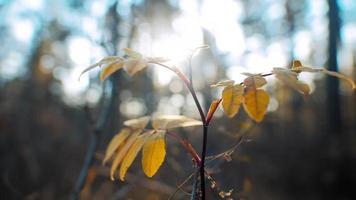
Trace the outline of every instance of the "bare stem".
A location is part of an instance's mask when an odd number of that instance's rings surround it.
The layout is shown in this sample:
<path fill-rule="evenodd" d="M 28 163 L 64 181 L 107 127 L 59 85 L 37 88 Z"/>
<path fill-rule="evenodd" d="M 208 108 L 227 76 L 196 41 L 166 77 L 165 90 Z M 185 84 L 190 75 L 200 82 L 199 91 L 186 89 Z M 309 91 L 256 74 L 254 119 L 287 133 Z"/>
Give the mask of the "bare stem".
<path fill-rule="evenodd" d="M 202 197 L 203 198 L 200 199 L 205 200 L 205 160 L 206 154 L 207 140 L 208 134 L 209 122 L 206 121 L 206 117 L 201 106 L 199 101 L 196 95 L 196 93 L 192 85 L 190 80 L 180 71 L 177 68 L 173 67 L 157 62 L 153 62 L 151 63 L 156 64 L 166 68 L 174 72 L 182 80 L 189 90 L 193 98 L 200 115 L 202 123 L 203 123 L 203 141 L 200 166 L 200 185 Z M 212 118 L 212 115 L 209 120 Z"/>

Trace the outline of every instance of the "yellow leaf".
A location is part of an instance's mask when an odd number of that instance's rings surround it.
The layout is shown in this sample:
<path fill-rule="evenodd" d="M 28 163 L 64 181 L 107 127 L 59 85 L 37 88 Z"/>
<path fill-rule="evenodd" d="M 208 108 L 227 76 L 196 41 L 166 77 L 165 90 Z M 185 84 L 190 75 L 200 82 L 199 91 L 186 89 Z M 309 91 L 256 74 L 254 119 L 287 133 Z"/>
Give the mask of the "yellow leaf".
<path fill-rule="evenodd" d="M 120 169 L 119 175 L 121 181 L 124 181 L 125 176 L 128 169 L 131 165 L 134 160 L 137 156 L 138 152 L 142 149 L 143 145 L 146 141 L 148 136 L 150 136 L 154 131 L 155 130 L 152 130 L 148 131 L 139 136 L 135 142 L 132 145 L 126 155 L 123 159 Z"/>
<path fill-rule="evenodd" d="M 222 100 L 223 99 L 218 99 L 220 100 L 214 100 L 211 104 L 209 108 L 208 112 L 206 116 L 206 122 L 209 123 L 210 123 L 211 120 L 217 108 Z"/>
<path fill-rule="evenodd" d="M 144 57 L 142 56 L 143 55 L 129 48 L 124 48 L 123 50 L 127 56 L 129 56 L 131 58 L 136 58 L 136 59 Z"/>
<path fill-rule="evenodd" d="M 274 68 L 272 71 L 275 75 L 277 79 L 278 79 L 288 86 L 296 90 L 305 95 L 308 95 L 310 91 L 310 90 L 309 86 L 305 83 L 301 81 L 298 80 L 297 77 L 298 74 L 296 72 L 283 68 Z"/>
<path fill-rule="evenodd" d="M 244 84 L 246 87 L 247 88 L 252 88 L 256 89 L 261 87 L 265 85 L 267 83 L 266 79 L 262 76 L 257 74 L 258 75 L 253 75 L 248 77 L 244 80 Z"/>
<path fill-rule="evenodd" d="M 324 68 L 316 68 L 304 66 L 301 64 L 300 61 L 293 61 L 295 62 L 300 62 L 297 64 L 294 64 L 292 69 L 298 73 L 303 71 L 304 72 L 320 72 L 330 76 L 334 76 L 335 77 L 346 81 L 349 82 L 353 90 L 354 89 L 356 88 L 356 85 L 352 78 L 349 77 L 337 72 L 330 71 Z"/>
<path fill-rule="evenodd" d="M 79 80 L 81 76 L 88 71 L 98 66 L 102 66 L 101 65 L 110 63 L 115 62 L 120 60 L 124 60 L 121 57 L 117 56 L 109 56 L 105 57 L 98 62 L 92 65 L 91 65 L 82 71 L 80 75 L 79 76 Z"/>
<path fill-rule="evenodd" d="M 149 177 L 152 177 L 158 170 L 162 164 L 165 158 L 166 153 L 165 146 L 165 140 L 164 138 L 165 132 L 160 131 L 155 133 L 150 136 L 149 137 L 148 141 L 144 144 L 143 148 L 142 157 L 142 165 L 144 173 Z"/>
<path fill-rule="evenodd" d="M 111 180 L 113 180 L 115 179 L 114 174 L 119 165 L 129 149 L 136 140 L 141 132 L 141 130 L 137 130 L 139 131 L 134 132 L 127 140 L 125 144 L 123 145 L 121 149 L 120 148 L 117 154 L 116 154 L 111 167 L 110 174 Z"/>
<path fill-rule="evenodd" d="M 211 85 L 211 87 L 220 87 L 231 86 L 235 83 L 234 82 L 233 80 L 225 80 L 221 81 L 215 84 Z"/>
<path fill-rule="evenodd" d="M 298 68 L 303 66 L 302 65 L 301 61 L 297 60 L 294 60 L 293 63 L 292 69 Z"/>
<path fill-rule="evenodd" d="M 162 57 L 146 57 L 147 61 L 147 62 L 152 63 L 163 63 L 169 61 L 169 59 Z"/>
<path fill-rule="evenodd" d="M 100 80 L 102 81 L 104 80 L 109 76 L 120 69 L 124 66 L 124 62 L 121 60 L 117 61 L 116 61 L 109 64 L 104 68 L 100 74 Z"/>
<path fill-rule="evenodd" d="M 202 125 L 202 122 L 195 119 L 184 116 L 176 115 L 160 115 L 162 116 L 157 116 L 152 119 L 152 124 L 153 128 L 157 129 L 170 129 L 180 127 L 185 127 Z"/>
<path fill-rule="evenodd" d="M 253 89 L 249 90 L 248 90 L 244 96 L 244 100 L 243 105 L 245 110 L 250 117 L 252 119 L 256 121 L 256 122 L 260 122 L 262 121 L 267 110 L 267 109 L 269 102 L 269 96 L 267 92 L 261 89 L 254 90 Z"/>
<path fill-rule="evenodd" d="M 326 70 L 327 69 L 323 69 L 323 73 L 327 74 L 328 75 L 336 77 L 340 79 L 342 79 L 349 82 L 353 90 L 354 89 L 356 88 L 356 84 L 355 83 L 351 78 L 339 73 Z"/>
<path fill-rule="evenodd" d="M 130 133 L 130 130 L 126 128 L 123 128 L 119 133 L 114 136 L 110 142 L 106 151 L 105 156 L 103 161 L 103 165 L 104 164 L 111 158 L 113 154 L 119 147 L 122 142 L 127 138 Z"/>
<path fill-rule="evenodd" d="M 232 85 L 234 86 L 229 86 L 225 87 L 222 93 L 222 100 L 223 98 L 222 105 L 223 109 L 227 116 L 231 118 L 231 117 L 235 116 L 238 112 L 241 104 L 243 100 L 244 87 L 240 85 Z"/>
<path fill-rule="evenodd" d="M 130 127 L 134 129 L 144 129 L 147 125 L 150 119 L 150 117 L 148 116 L 145 116 L 135 119 L 128 120 L 123 123 L 126 126 Z"/>
<path fill-rule="evenodd" d="M 137 58 L 129 58 L 126 62 L 125 60 L 124 69 L 130 76 L 132 76 L 143 69 L 147 66 L 147 61 L 141 58 L 135 59 Z"/>

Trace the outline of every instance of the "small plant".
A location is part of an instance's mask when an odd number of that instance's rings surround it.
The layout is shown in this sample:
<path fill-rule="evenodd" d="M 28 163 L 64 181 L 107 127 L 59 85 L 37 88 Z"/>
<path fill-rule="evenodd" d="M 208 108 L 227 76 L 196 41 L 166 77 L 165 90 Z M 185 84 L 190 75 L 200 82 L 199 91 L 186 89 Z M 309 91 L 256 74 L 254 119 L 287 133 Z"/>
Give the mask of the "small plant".
<path fill-rule="evenodd" d="M 200 115 L 200 120 L 193 119 L 185 116 L 146 116 L 136 119 L 132 119 L 124 122 L 124 128 L 117 134 L 112 139 L 107 148 L 103 164 L 112 159 L 110 174 L 111 179 L 114 180 L 118 170 L 120 180 L 124 181 L 126 172 L 133 162 L 140 151 L 142 150 L 142 167 L 144 172 L 148 177 L 152 177 L 158 170 L 164 161 L 166 154 L 166 149 L 165 136 L 169 135 L 178 140 L 191 156 L 199 170 L 200 176 L 200 193 L 201 199 L 205 200 L 205 182 L 206 176 L 215 186 L 215 183 L 210 175 L 205 171 L 206 149 L 209 125 L 217 108 L 222 104 L 222 108 L 225 114 L 231 118 L 237 114 L 242 106 L 250 118 L 256 122 L 261 122 L 264 118 L 270 99 L 269 95 L 262 87 L 268 83 L 265 77 L 274 75 L 278 79 L 286 85 L 296 90 L 304 95 L 309 95 L 310 91 L 309 86 L 298 79 L 298 75 L 303 72 L 318 73 L 322 73 L 342 79 L 350 83 L 352 90 L 356 88 L 354 81 L 348 77 L 336 72 L 329 71 L 323 68 L 317 68 L 305 66 L 301 62 L 297 60 L 293 62 L 293 66 L 289 69 L 283 68 L 274 68 L 270 73 L 262 74 L 241 73 L 247 77 L 240 83 L 236 83 L 232 80 L 227 80 L 221 81 L 211 86 L 212 88 L 223 87 L 221 98 L 213 101 L 207 113 L 204 113 L 192 84 L 191 73 L 189 78 L 176 67 L 166 64 L 167 59 L 156 57 L 146 57 L 139 53 L 125 47 L 124 51 L 127 57 L 111 56 L 106 57 L 84 70 L 82 74 L 96 67 L 101 67 L 100 80 L 104 80 L 112 74 L 120 69 L 124 69 L 130 76 L 134 75 L 151 64 L 160 66 L 173 72 L 183 81 L 193 98 Z M 200 156 L 189 142 L 171 131 L 175 127 L 202 126 L 203 130 L 202 149 Z M 197 192 L 193 192 L 192 200 L 198 198 Z M 231 191 L 223 194 L 226 198 L 232 192 Z M 146 128 L 150 121 L 152 128 Z M 196 191 L 198 184 L 192 189 Z"/>

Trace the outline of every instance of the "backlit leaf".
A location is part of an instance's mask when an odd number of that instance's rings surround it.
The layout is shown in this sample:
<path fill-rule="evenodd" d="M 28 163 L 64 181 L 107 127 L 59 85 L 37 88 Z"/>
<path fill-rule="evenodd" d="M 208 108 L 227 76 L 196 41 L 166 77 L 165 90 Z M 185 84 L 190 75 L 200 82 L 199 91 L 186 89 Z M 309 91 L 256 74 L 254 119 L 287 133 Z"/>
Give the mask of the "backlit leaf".
<path fill-rule="evenodd" d="M 127 56 L 131 57 L 132 58 L 137 58 L 135 59 L 141 58 L 143 57 L 141 53 L 140 55 L 140 53 L 129 48 L 124 48 L 123 50 Z"/>
<path fill-rule="evenodd" d="M 109 64 L 101 71 L 100 76 L 100 80 L 102 81 L 104 80 L 109 76 L 120 69 L 123 68 L 124 64 L 125 63 L 121 60 L 117 61 L 116 61 Z"/>
<path fill-rule="evenodd" d="M 147 67 L 147 61 L 141 58 L 136 59 L 130 58 L 129 59 L 125 61 L 124 68 L 125 71 L 131 76 L 132 76 L 146 67 Z"/>
<path fill-rule="evenodd" d="M 126 128 L 124 128 L 117 134 L 113 137 L 109 144 L 107 148 L 103 162 L 104 165 L 110 158 L 111 158 L 113 154 L 119 147 L 122 142 L 127 138 L 130 133 L 130 130 Z"/>
<path fill-rule="evenodd" d="M 320 72 L 330 76 L 334 76 L 335 77 L 346 81 L 351 85 L 352 89 L 354 89 L 356 88 L 356 84 L 355 83 L 351 78 L 340 73 L 327 70 L 323 68 L 314 68 L 302 66 L 302 67 L 295 68 L 294 70 L 302 71 L 307 72 Z"/>
<path fill-rule="evenodd" d="M 269 96 L 267 92 L 261 89 L 257 89 L 257 90 L 250 89 L 246 93 L 245 92 L 243 105 L 245 110 L 251 119 L 252 119 L 257 122 L 261 122 L 262 121 L 267 110 L 267 109 L 269 102 Z"/>
<path fill-rule="evenodd" d="M 234 86 L 229 86 L 225 87 L 222 93 L 222 100 L 223 98 L 222 105 L 223 109 L 227 116 L 231 118 L 231 117 L 235 116 L 238 112 L 241 104 L 243 100 L 244 87 L 240 85 L 232 85 Z"/>
<path fill-rule="evenodd" d="M 80 78 L 83 74 L 96 67 L 101 66 L 101 65 L 110 63 L 115 62 L 121 60 L 122 60 L 122 58 L 118 56 L 109 56 L 105 57 L 98 62 L 92 65 L 91 65 L 82 71 L 80 75 L 79 76 L 79 80 Z"/>
<path fill-rule="evenodd" d="M 254 75 L 247 77 L 244 81 L 244 85 L 248 88 L 252 87 L 252 88 L 256 89 L 261 87 L 265 85 L 267 82 L 265 78 L 263 76 L 259 75 Z"/>
<path fill-rule="evenodd" d="M 185 127 L 202 125 L 202 122 L 198 120 L 184 116 L 178 115 L 160 115 L 162 116 L 157 116 L 152 119 L 152 124 L 153 128 L 158 129 L 170 129 L 180 127 Z"/>
<path fill-rule="evenodd" d="M 356 88 L 356 85 L 354 81 L 349 77 L 337 72 L 330 71 L 324 68 L 315 68 L 311 67 L 303 66 L 300 61 L 297 60 L 293 62 L 293 67 L 292 69 L 298 73 L 303 71 L 304 72 L 319 72 L 323 73 L 327 75 L 333 76 L 335 77 L 346 81 L 349 82 L 353 90 L 354 89 Z"/>
<path fill-rule="evenodd" d="M 144 129 L 147 125 L 150 119 L 150 117 L 148 116 L 144 116 L 136 119 L 133 119 L 125 121 L 124 122 L 123 124 L 126 126 L 130 127 L 134 129 Z"/>
<path fill-rule="evenodd" d="M 234 84 L 234 81 L 232 80 L 225 80 L 221 81 L 215 84 L 211 85 L 211 87 L 221 87 L 230 86 Z"/>
<path fill-rule="evenodd" d="M 115 179 L 114 174 L 119 165 L 126 154 L 127 153 L 129 149 L 136 140 L 141 132 L 141 130 L 139 130 L 130 135 L 130 136 L 125 143 L 119 150 L 115 156 L 114 160 L 113 161 L 110 172 L 111 181 Z"/>
<path fill-rule="evenodd" d="M 155 133 L 150 136 L 149 137 L 146 143 L 144 144 L 142 154 L 142 165 L 144 173 L 149 177 L 152 177 L 158 170 L 162 164 L 165 158 L 166 153 L 165 146 L 165 140 L 164 138 L 165 132 L 161 131 L 156 133 Z"/>
<path fill-rule="evenodd" d="M 150 62 L 157 63 L 163 63 L 169 61 L 169 59 L 168 58 L 160 57 L 146 57 L 147 61 L 147 62 L 152 63 Z"/>
<path fill-rule="evenodd" d="M 349 82 L 353 90 L 354 89 L 356 88 L 356 84 L 355 83 L 351 78 L 339 73 L 326 70 L 327 69 L 323 69 L 323 71 L 322 72 L 328 75 L 336 77 L 340 79 L 342 79 Z"/>
<path fill-rule="evenodd" d="M 297 75 L 299 75 L 295 72 L 284 68 L 274 68 L 272 71 L 275 75 L 277 79 L 278 79 L 288 86 L 296 90 L 305 95 L 308 95 L 310 91 L 310 90 L 309 86 L 305 83 L 297 79 Z"/>
<path fill-rule="evenodd" d="M 146 142 L 148 136 L 150 136 L 154 131 L 155 130 L 152 130 L 148 131 L 139 136 L 135 142 L 132 145 L 128 151 L 122 162 L 119 173 L 120 180 L 124 182 L 124 178 L 128 169 L 137 156 L 137 155 L 142 148 L 144 143 Z"/>

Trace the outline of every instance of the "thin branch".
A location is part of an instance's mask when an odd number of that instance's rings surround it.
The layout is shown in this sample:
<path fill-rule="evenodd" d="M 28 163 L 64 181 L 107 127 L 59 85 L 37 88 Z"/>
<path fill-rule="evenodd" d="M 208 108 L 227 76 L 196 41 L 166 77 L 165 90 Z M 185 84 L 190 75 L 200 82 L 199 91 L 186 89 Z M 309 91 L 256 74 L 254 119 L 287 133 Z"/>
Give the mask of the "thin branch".
<path fill-rule="evenodd" d="M 181 190 L 182 187 L 196 174 L 197 174 L 198 171 L 196 171 L 194 172 L 187 177 L 177 188 L 174 192 L 175 193 L 172 193 L 168 199 L 168 200 L 172 200 L 178 191 Z"/>
<path fill-rule="evenodd" d="M 199 175 L 197 172 L 197 170 L 195 174 L 194 173 L 194 178 L 192 188 L 192 192 L 190 200 L 195 200 L 197 199 L 197 195 L 198 191 L 197 192 L 198 187 L 198 183 L 199 183 L 198 179 Z M 196 169 L 196 168 L 197 167 L 193 168 Z"/>
<path fill-rule="evenodd" d="M 200 174 L 200 184 L 201 188 L 202 200 L 205 200 L 205 172 L 204 174 L 205 168 L 205 163 L 206 151 L 207 143 L 208 129 L 208 125 L 205 125 L 204 123 L 203 130 L 203 144 L 201 156 Z"/>
<path fill-rule="evenodd" d="M 178 75 L 178 76 L 184 83 L 190 92 L 193 98 L 200 115 L 202 123 L 205 124 L 205 115 L 198 99 L 196 95 L 196 93 L 194 89 L 191 84 L 191 83 L 188 79 L 181 71 L 174 67 L 171 67 L 162 63 L 156 62 L 150 62 L 153 64 L 159 65 L 163 67 L 168 69 Z"/>
<path fill-rule="evenodd" d="M 171 132 L 167 132 L 168 135 L 171 136 L 180 142 L 180 143 L 188 152 L 192 157 L 197 165 L 200 165 L 201 159 L 194 148 L 193 147 L 188 141 L 183 139 L 178 135 Z"/>
<path fill-rule="evenodd" d="M 85 183 L 87 177 L 88 171 L 94 160 L 94 154 L 97 148 L 98 138 L 106 122 L 110 115 L 110 111 L 112 107 L 113 102 L 111 97 L 110 101 L 101 111 L 99 118 L 94 126 L 94 128 L 91 133 L 87 151 L 81 171 L 75 185 L 70 197 L 71 200 L 75 200 L 78 199 L 80 192 L 82 189 Z M 86 108 L 87 115 L 88 117 L 90 122 L 94 121 L 91 117 L 91 116 L 87 107 Z M 105 99 L 103 94 L 102 100 L 103 99 Z"/>
<path fill-rule="evenodd" d="M 208 163 L 212 162 L 212 161 L 224 156 L 228 155 L 230 156 L 244 141 L 244 136 L 241 136 L 238 142 L 237 143 L 227 150 L 219 154 L 212 156 L 206 157 L 207 160 L 209 160 Z"/>

